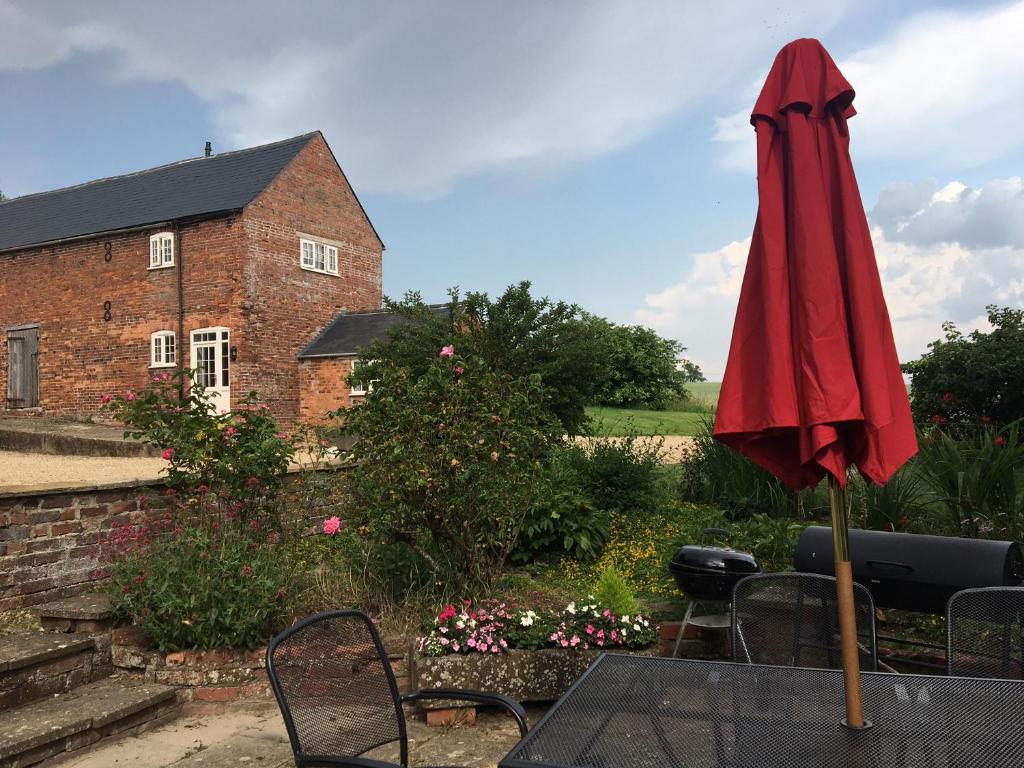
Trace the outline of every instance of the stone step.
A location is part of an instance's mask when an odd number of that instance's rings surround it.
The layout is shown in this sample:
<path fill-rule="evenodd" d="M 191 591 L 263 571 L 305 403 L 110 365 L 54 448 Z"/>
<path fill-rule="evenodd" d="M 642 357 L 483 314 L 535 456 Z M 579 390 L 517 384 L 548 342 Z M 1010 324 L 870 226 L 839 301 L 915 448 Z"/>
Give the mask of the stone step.
<path fill-rule="evenodd" d="M 6 712 L 2 716 L 3 726 L 0 730 L 0 768 L 22 768 L 36 764 L 55 756 L 89 746 L 104 738 L 140 731 L 171 719 L 180 712 L 173 688 L 117 678 L 109 678 L 78 687 L 71 691 Z"/>
<path fill-rule="evenodd" d="M 33 631 L 25 631 L 0 636 L 0 712 L 18 706 L 65 691 L 109 674 L 111 669 L 109 663 L 98 662 L 96 640 L 86 635 L 72 636 Z"/>
<path fill-rule="evenodd" d="M 113 615 L 110 599 L 108 595 L 91 593 L 62 599 L 37 605 L 31 608 L 32 613 L 38 617 L 43 628 L 48 630 L 60 632 L 72 632 L 95 633 L 109 630 L 113 624 Z"/>

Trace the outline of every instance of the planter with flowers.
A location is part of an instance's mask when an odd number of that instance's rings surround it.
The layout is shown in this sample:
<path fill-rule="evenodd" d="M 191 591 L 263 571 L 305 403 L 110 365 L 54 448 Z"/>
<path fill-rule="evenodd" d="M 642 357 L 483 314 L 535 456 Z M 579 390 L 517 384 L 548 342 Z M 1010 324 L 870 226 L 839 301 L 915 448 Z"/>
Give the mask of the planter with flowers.
<path fill-rule="evenodd" d="M 429 634 L 418 639 L 414 653 L 410 654 L 412 684 L 416 690 L 457 687 L 503 693 L 521 701 L 549 701 L 557 699 L 602 652 L 617 652 L 657 655 L 657 627 L 642 615 L 620 616 L 589 598 L 569 605 L 560 612 L 527 609 L 493 601 L 475 604 L 465 600 L 460 607 L 449 605 L 439 613 Z M 452 702 L 428 702 L 425 707 L 451 708 Z"/>

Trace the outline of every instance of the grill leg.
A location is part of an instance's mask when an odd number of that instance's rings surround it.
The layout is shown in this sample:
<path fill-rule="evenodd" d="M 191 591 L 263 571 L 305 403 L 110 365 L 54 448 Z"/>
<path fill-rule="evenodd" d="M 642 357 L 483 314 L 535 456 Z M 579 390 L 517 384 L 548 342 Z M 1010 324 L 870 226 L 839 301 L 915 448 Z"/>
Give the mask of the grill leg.
<path fill-rule="evenodd" d="M 695 608 L 696 601 L 689 601 L 687 609 L 679 630 L 673 651 L 672 658 L 679 658 L 679 650 L 683 641 L 686 629 L 689 623 Z"/>

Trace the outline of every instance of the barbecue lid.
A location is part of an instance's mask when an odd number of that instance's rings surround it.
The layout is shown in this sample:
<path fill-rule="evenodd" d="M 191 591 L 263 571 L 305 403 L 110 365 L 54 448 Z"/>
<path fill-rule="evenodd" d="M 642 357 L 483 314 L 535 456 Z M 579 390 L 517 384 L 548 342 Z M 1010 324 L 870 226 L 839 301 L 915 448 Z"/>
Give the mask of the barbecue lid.
<path fill-rule="evenodd" d="M 672 560 L 673 566 L 693 569 L 731 573 L 757 573 L 761 570 L 755 558 L 749 553 L 726 547 L 699 545 L 687 545 L 682 547 L 677 551 Z"/>

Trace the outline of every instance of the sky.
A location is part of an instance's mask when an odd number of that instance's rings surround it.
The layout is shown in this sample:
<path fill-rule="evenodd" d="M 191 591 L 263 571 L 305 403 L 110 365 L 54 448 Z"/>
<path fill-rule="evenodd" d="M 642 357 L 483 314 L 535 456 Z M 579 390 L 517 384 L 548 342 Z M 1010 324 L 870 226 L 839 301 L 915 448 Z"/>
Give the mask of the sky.
<path fill-rule="evenodd" d="M 416 289 L 429 301 L 443 300 L 450 286 L 499 294 L 508 284 L 529 279 L 537 294 L 568 301 L 618 322 L 643 324 L 681 342 L 711 380 L 721 379 L 757 204 L 751 107 L 779 47 L 800 36 L 821 39 L 857 92 L 850 146 L 902 361 L 920 356 L 949 319 L 966 328 L 986 328 L 985 305 L 1024 306 L 1024 45 L 1024 2 L 796 1 L 603 0 L 439 1 L 272 0 L 147 2 L 140 0 L 0 0 L 0 190 L 12 197 L 201 155 L 205 141 L 224 152 L 321 129 L 385 242 L 384 289 L 392 298 Z"/>

